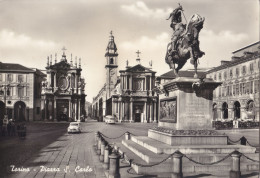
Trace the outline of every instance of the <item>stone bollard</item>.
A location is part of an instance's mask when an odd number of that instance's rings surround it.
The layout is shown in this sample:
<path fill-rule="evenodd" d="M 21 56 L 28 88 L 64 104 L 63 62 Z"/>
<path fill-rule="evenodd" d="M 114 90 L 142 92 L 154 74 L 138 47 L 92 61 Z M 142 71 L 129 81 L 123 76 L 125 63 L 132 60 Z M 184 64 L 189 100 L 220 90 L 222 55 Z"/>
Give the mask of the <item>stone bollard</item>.
<path fill-rule="evenodd" d="M 241 137 L 240 141 L 241 145 L 246 145 L 247 140 L 244 136 L 242 137 Z"/>
<path fill-rule="evenodd" d="M 110 156 L 109 154 L 109 173 L 108 178 L 120 178 L 119 165 L 119 161 L 120 157 L 117 153 L 113 152 Z"/>
<path fill-rule="evenodd" d="M 101 139 L 103 139 L 99 136 L 97 150 L 97 155 L 100 155 L 101 153 Z"/>
<path fill-rule="evenodd" d="M 104 156 L 105 146 L 105 142 L 103 139 L 101 142 L 101 147 L 100 151 L 101 149 L 100 153 L 101 151 L 99 158 L 100 161 L 103 162 L 104 162 Z"/>
<path fill-rule="evenodd" d="M 230 178 L 240 178 L 241 176 L 240 165 L 240 161 L 241 153 L 237 151 L 234 151 L 231 155 L 232 161 L 230 173 Z"/>
<path fill-rule="evenodd" d="M 95 144 L 97 150 L 98 140 L 99 132 L 95 132 Z"/>
<path fill-rule="evenodd" d="M 130 140 L 130 134 L 131 133 L 127 132 L 125 134 L 125 140 Z"/>
<path fill-rule="evenodd" d="M 104 166 L 105 170 L 108 170 L 109 168 L 109 148 L 108 144 L 105 148 L 104 155 Z"/>
<path fill-rule="evenodd" d="M 183 178 L 182 167 L 182 160 L 183 154 L 179 151 L 177 149 L 173 155 L 173 173 L 171 174 L 171 178 Z"/>

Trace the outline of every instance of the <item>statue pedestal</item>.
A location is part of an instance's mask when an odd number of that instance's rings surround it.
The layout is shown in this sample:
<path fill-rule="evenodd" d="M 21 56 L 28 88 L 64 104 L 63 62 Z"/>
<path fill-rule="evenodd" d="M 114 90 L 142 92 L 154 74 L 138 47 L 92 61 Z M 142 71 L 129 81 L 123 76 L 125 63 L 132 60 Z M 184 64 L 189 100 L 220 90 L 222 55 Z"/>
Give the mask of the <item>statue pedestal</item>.
<path fill-rule="evenodd" d="M 159 95 L 159 122 L 158 127 L 153 128 L 148 130 L 148 137 L 161 141 L 170 145 L 198 145 L 202 144 L 211 145 L 218 144 L 223 145 L 227 144 L 227 136 L 219 135 L 212 127 L 212 118 L 213 120 L 212 105 L 213 93 L 214 89 L 222 83 L 215 82 L 211 79 L 207 79 L 201 80 L 201 79 L 182 77 L 180 77 L 162 85 L 163 89 L 162 89 Z"/>

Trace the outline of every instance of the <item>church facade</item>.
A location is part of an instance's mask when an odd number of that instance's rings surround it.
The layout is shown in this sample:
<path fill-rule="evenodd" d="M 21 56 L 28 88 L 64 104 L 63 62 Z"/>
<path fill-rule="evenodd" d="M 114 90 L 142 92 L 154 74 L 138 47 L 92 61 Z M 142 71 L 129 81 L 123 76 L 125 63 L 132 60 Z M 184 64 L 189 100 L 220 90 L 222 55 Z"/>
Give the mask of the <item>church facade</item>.
<path fill-rule="evenodd" d="M 117 49 L 116 45 L 114 41 L 114 36 L 111 34 L 110 38 L 105 55 L 106 59 L 106 82 L 96 97 L 94 97 L 92 105 L 94 117 L 96 117 L 101 121 L 103 121 L 103 117 L 107 115 L 112 115 L 116 117 L 119 122 L 157 122 L 158 109 L 158 98 L 153 90 L 155 87 L 155 72 L 148 68 L 140 64 L 140 59 L 138 55 L 137 60 L 137 65 L 131 67 L 127 65 L 125 69 L 119 71 L 119 77 L 117 74 L 118 67 L 117 63 L 118 57 Z"/>
<path fill-rule="evenodd" d="M 85 82 L 81 75 L 81 64 L 79 58 L 79 63 L 77 66 L 77 58 L 73 65 L 72 56 L 70 63 L 68 62 L 64 51 L 61 59 L 58 63 L 55 55 L 55 62 L 56 63 L 52 64 L 52 59 L 48 60 L 46 68 L 47 79 L 42 85 L 41 104 L 42 118 L 47 121 L 73 121 L 80 120 L 83 115 L 85 115 L 85 94 L 84 90 L 85 86 Z"/>

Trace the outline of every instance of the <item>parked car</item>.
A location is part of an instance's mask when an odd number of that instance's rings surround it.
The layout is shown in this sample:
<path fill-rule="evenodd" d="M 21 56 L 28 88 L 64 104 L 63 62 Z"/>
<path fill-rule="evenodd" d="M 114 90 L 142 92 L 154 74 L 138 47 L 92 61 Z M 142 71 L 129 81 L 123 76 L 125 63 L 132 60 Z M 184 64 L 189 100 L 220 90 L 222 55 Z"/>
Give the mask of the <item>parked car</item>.
<path fill-rule="evenodd" d="M 67 130 L 69 134 L 70 133 L 80 133 L 81 131 L 80 122 L 71 122 Z"/>
<path fill-rule="evenodd" d="M 116 121 L 114 116 L 110 115 L 109 115 L 105 116 L 104 120 L 105 118 L 105 123 L 108 124 L 115 124 Z"/>

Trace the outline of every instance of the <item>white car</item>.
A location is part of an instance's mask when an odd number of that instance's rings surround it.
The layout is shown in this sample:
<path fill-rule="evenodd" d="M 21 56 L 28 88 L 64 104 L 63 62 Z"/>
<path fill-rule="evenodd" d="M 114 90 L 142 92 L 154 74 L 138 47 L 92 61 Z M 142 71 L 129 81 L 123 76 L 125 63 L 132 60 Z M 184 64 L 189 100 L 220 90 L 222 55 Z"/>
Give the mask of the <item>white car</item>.
<path fill-rule="evenodd" d="M 115 117 L 110 115 L 106 115 L 108 116 L 105 116 L 105 123 L 108 124 L 115 124 L 116 120 L 115 122 Z"/>
<path fill-rule="evenodd" d="M 69 134 L 70 133 L 80 133 L 81 131 L 80 122 L 71 122 L 67 130 Z"/>

